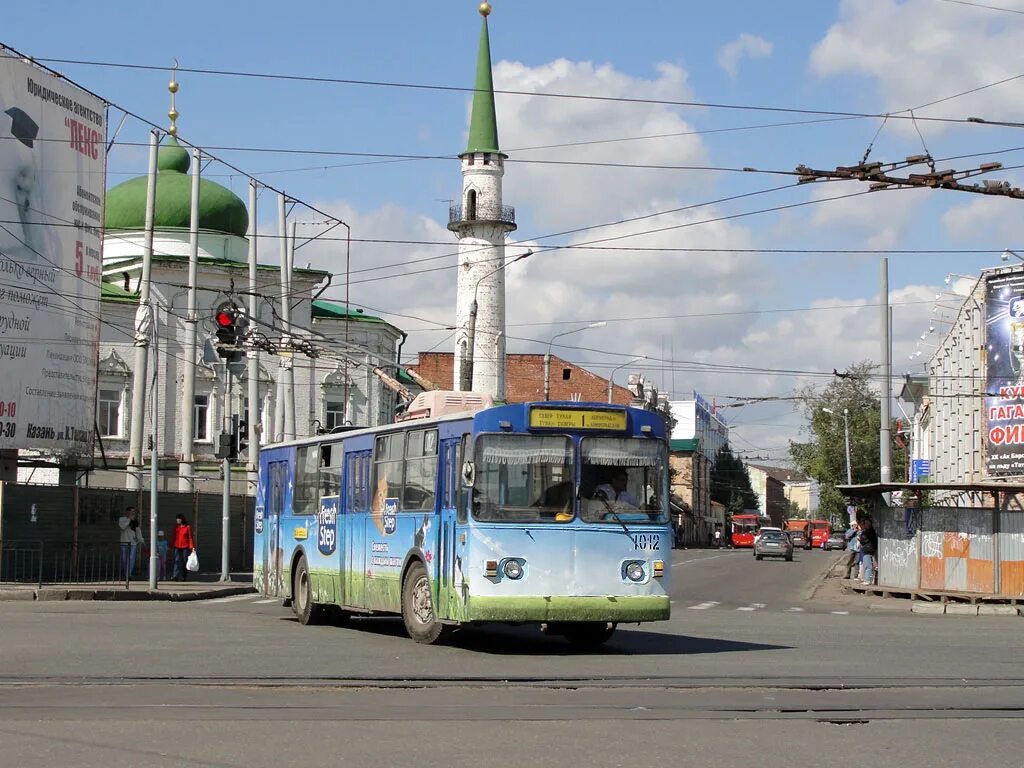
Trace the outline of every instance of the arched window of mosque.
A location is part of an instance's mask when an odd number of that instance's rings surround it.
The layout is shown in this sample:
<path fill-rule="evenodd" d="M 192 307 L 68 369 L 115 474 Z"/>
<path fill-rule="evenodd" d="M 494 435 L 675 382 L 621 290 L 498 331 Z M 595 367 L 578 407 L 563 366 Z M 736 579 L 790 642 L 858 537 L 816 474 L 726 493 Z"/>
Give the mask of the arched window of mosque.
<path fill-rule="evenodd" d="M 466 220 L 476 220 L 477 216 L 477 194 L 476 190 L 470 189 L 467 194 L 466 215 Z"/>

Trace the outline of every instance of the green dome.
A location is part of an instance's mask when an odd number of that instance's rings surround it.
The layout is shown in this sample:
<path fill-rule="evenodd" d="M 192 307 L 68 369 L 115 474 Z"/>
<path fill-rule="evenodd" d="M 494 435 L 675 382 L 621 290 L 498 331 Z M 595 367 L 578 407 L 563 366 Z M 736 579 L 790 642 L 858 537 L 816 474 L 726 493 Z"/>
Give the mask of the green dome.
<path fill-rule="evenodd" d="M 173 137 L 159 150 L 155 216 L 155 227 L 188 229 L 190 225 L 191 197 L 190 155 Z M 245 237 L 248 227 L 248 214 L 244 202 L 228 189 L 212 181 L 200 179 L 199 229 Z M 105 224 L 106 230 L 141 230 L 145 228 L 147 177 L 141 176 L 124 182 L 110 189 L 106 195 Z"/>

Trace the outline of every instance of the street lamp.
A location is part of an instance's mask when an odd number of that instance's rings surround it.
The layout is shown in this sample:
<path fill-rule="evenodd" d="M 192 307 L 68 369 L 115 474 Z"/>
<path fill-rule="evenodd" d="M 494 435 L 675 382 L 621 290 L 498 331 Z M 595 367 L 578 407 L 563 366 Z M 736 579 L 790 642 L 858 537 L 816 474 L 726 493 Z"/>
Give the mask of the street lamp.
<path fill-rule="evenodd" d="M 551 339 L 544 357 L 544 400 L 548 402 L 550 391 L 550 368 L 551 348 L 555 339 L 567 335 L 589 329 L 603 327 L 607 324 L 605 321 L 597 321 L 585 326 L 556 334 Z"/>
<path fill-rule="evenodd" d="M 1009 261 L 1009 257 L 1012 256 L 1023 262 L 1024 262 L 1024 258 L 1015 252 L 1009 249 L 1004 249 L 1001 255 L 1001 260 L 1005 262 Z"/>
<path fill-rule="evenodd" d="M 609 377 L 607 395 L 607 402 L 612 404 L 613 398 L 614 377 L 616 372 L 621 369 L 641 360 L 646 359 L 646 356 L 638 356 L 614 368 L 613 369 Z"/>
<path fill-rule="evenodd" d="M 848 419 L 848 409 L 844 407 L 843 411 L 844 423 L 845 445 L 846 463 L 847 485 L 852 485 L 852 472 L 850 446 L 849 428 Z M 835 411 L 823 406 L 822 411 L 830 414 L 835 415 Z"/>
<path fill-rule="evenodd" d="M 533 250 L 528 250 L 522 254 L 508 261 L 505 261 L 478 279 L 474 287 L 474 294 L 470 309 L 467 333 L 467 348 L 466 353 L 463 357 L 460 373 L 460 390 L 469 392 L 472 388 L 476 323 L 478 307 L 478 291 L 482 282 L 494 274 L 521 260 L 533 255 Z"/>

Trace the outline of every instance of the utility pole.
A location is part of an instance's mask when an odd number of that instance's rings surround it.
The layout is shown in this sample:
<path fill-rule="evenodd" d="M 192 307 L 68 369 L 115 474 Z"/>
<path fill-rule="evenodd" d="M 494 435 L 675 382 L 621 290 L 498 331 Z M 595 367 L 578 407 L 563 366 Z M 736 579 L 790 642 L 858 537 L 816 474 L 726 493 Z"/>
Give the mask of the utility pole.
<path fill-rule="evenodd" d="M 225 582 L 230 581 L 229 562 L 230 510 L 231 456 L 223 456 L 222 461 L 223 482 L 222 491 L 222 563 L 220 581 Z M 231 440 L 234 441 L 231 407 L 232 373 L 230 357 L 225 357 L 224 362 L 225 379 L 224 394 L 224 414 L 222 431 L 219 440 L 223 439 L 224 434 L 232 433 Z"/>
<path fill-rule="evenodd" d="M 158 317 L 155 307 L 151 307 L 151 316 L 150 329 L 152 334 L 153 374 L 152 413 L 151 483 L 150 492 L 150 550 L 149 585 L 150 589 L 156 589 L 159 558 L 157 550 L 158 510 L 158 480 L 159 440 L 159 352 Z"/>
<path fill-rule="evenodd" d="M 286 399 L 285 423 L 286 439 L 294 440 L 297 436 L 295 387 L 294 378 L 294 345 L 290 350 L 285 373 Z M 291 299 L 292 295 L 292 278 L 296 238 L 297 222 L 292 220 L 290 238 L 288 239 L 287 260 L 285 272 L 286 288 L 282 303 L 286 324 L 289 334 L 289 341 L 292 342 Z"/>
<path fill-rule="evenodd" d="M 194 492 L 194 409 L 198 327 L 197 305 L 197 280 L 199 237 L 199 208 L 201 161 L 201 149 L 192 148 L 192 176 L 190 226 L 190 244 L 188 278 L 188 295 L 187 300 L 185 365 L 182 400 L 182 457 L 179 467 L 179 490 Z"/>
<path fill-rule="evenodd" d="M 249 405 L 247 416 L 248 443 L 247 458 L 247 488 L 253 488 L 254 494 L 258 483 L 259 457 L 259 435 L 265 428 L 260 423 L 262 415 L 259 398 L 259 351 L 255 344 L 249 344 L 247 361 L 247 393 Z M 254 178 L 249 181 L 249 205 L 250 225 L 248 251 L 248 272 L 249 286 L 248 309 L 248 326 L 250 335 L 255 332 L 255 325 L 258 308 L 257 285 L 257 183 Z"/>
<path fill-rule="evenodd" d="M 286 198 L 283 192 L 278 195 L 279 230 L 281 235 L 280 250 L 280 274 L 281 308 L 280 314 L 283 327 L 282 348 L 288 349 L 281 361 L 281 389 L 282 393 L 281 404 L 283 440 L 291 440 L 295 438 L 294 403 L 293 397 L 294 391 L 292 373 L 292 361 L 288 356 L 291 352 L 290 302 L 288 272 L 290 246 L 287 228 Z"/>
<path fill-rule="evenodd" d="M 147 370 L 148 334 L 143 326 L 149 324 L 151 275 L 153 248 L 159 132 L 154 128 L 150 134 L 142 272 L 140 279 L 139 303 L 135 323 L 135 363 L 133 373 L 133 393 L 128 465 L 126 487 L 130 490 L 140 490 L 142 486 L 142 464 Z"/>
<path fill-rule="evenodd" d="M 880 453 L 880 482 L 885 483 L 891 482 L 891 366 L 890 317 L 888 291 L 888 257 L 882 257 L 880 267 L 880 293 L 882 336 L 881 358 L 883 362 L 882 388 L 881 397 Z"/>

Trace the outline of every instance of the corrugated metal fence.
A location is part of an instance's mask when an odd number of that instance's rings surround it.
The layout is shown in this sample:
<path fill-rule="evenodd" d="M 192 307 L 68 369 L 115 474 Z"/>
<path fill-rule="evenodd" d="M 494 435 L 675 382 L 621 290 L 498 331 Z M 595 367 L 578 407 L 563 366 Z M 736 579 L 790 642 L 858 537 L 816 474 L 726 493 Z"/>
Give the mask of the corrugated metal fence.
<path fill-rule="evenodd" d="M 124 582 L 119 542 L 121 533 L 117 523 L 127 506 L 139 508 L 139 522 L 148 547 L 149 543 L 149 493 L 117 489 L 87 488 L 1 483 L 0 488 L 0 582 L 20 581 L 44 583 L 97 582 Z M 221 564 L 222 498 L 217 494 L 161 491 L 159 495 L 158 526 L 170 540 L 176 515 L 183 514 L 193 527 L 200 563 L 200 573 L 219 573 Z M 231 529 L 229 560 L 231 571 L 249 571 L 252 563 L 252 526 L 254 503 L 253 497 L 232 496 L 230 509 Z M 134 578 L 145 578 L 148 571 L 148 551 L 140 551 Z"/>
<path fill-rule="evenodd" d="M 918 509 L 884 508 L 876 512 L 875 522 L 879 535 L 879 557 L 878 586 L 903 590 L 946 591 L 1017 597 L 1024 597 L 1024 511 L 999 510 L 990 508 L 927 507 Z"/>

